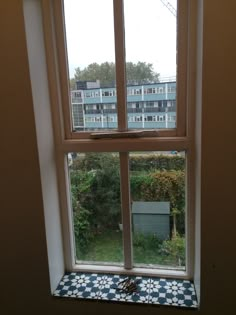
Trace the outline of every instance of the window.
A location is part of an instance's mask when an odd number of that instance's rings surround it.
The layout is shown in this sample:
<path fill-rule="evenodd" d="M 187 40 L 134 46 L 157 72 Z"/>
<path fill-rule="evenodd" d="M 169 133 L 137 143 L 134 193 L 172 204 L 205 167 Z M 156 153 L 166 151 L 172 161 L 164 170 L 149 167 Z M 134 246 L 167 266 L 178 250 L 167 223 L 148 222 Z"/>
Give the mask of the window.
<path fill-rule="evenodd" d="M 134 95 L 137 95 L 141 94 L 141 89 L 134 89 Z"/>
<path fill-rule="evenodd" d="M 128 69 L 134 61 L 131 52 L 131 46 L 137 44 L 132 17 L 134 11 L 128 0 L 102 1 L 80 1 L 64 0 L 64 7 L 60 1 L 52 1 L 53 20 L 50 16 L 45 16 L 50 36 L 46 40 L 46 44 L 58 53 L 47 58 L 54 58 L 51 67 L 57 77 L 53 84 L 58 98 L 53 110 L 59 158 L 60 180 L 64 198 L 62 203 L 63 221 L 65 227 L 66 261 L 71 270 L 103 270 L 118 271 L 127 270 L 131 273 L 178 275 L 184 277 L 191 277 L 193 261 L 191 256 L 193 233 L 190 223 L 192 219 L 191 196 L 192 189 L 190 185 L 193 174 L 192 162 L 193 128 L 188 122 L 192 104 L 186 92 L 191 93 L 191 89 L 187 82 L 187 77 L 190 73 L 187 65 L 191 64 L 187 52 L 189 48 L 188 37 L 189 18 L 187 13 L 190 1 L 185 0 L 173 1 L 178 13 L 177 18 L 170 16 L 172 20 L 164 21 L 159 35 L 171 29 L 173 42 L 173 70 L 177 84 L 173 89 L 177 95 L 169 102 L 177 102 L 172 116 L 167 116 L 164 109 L 160 116 L 156 114 L 159 109 L 155 104 L 167 107 L 167 99 L 160 95 L 165 93 L 157 74 L 153 73 L 149 83 L 137 75 L 132 81 L 136 87 L 127 89 Z M 69 81 L 68 56 L 70 66 L 70 42 L 71 30 L 69 21 L 73 20 L 71 9 L 76 2 L 84 5 L 83 15 L 78 20 L 91 16 L 91 10 L 86 10 L 86 5 L 93 8 L 96 13 L 90 21 L 91 29 L 80 26 L 76 30 L 80 47 L 78 53 L 89 50 L 83 39 L 99 36 L 96 49 L 91 49 L 87 55 L 92 58 L 86 68 L 97 62 L 100 49 L 107 60 L 102 66 L 115 66 L 108 82 L 106 76 L 99 84 L 108 89 L 101 92 L 100 97 L 107 96 L 115 97 L 116 116 L 103 115 L 101 108 L 103 100 L 94 108 L 93 98 L 97 96 L 96 91 L 83 91 L 84 97 L 89 99 L 83 105 L 83 109 L 99 111 L 100 116 L 86 116 L 83 121 L 92 124 L 79 130 L 73 129 L 73 115 L 84 115 L 84 110 L 71 112 Z M 155 20 L 144 1 L 137 1 L 135 16 L 138 22 L 147 23 L 143 19 L 146 15 L 149 21 Z M 152 37 L 160 31 L 147 25 L 151 36 L 142 37 L 140 45 L 146 45 L 144 51 L 150 53 L 154 49 Z M 158 10 L 153 10 L 160 18 L 162 9 L 168 16 L 168 9 L 159 1 L 150 1 L 157 6 Z M 154 55 L 144 55 L 137 64 L 146 65 Z M 145 100 L 149 108 L 148 115 L 144 116 L 144 109 L 141 105 Z M 128 105 L 127 96 L 131 93 L 135 103 Z M 106 256 L 101 253 L 110 253 L 109 246 L 116 249 L 112 256 Z M 68 165 L 67 158 L 69 153 L 73 155 L 73 162 Z M 136 109 L 137 115 L 130 116 L 128 109 Z M 142 54 L 142 49 L 134 49 L 140 59 Z M 53 68 L 55 62 L 60 72 Z M 100 254 L 93 255 L 99 247 Z M 90 77 L 90 81 L 102 79 Z M 95 19 L 104 20 L 104 25 Z M 166 117 L 177 117 L 170 120 Z M 176 45 L 178 53 L 176 61 Z M 101 9 L 106 7 L 106 13 Z M 174 158 L 172 152 L 177 152 Z"/>
<path fill-rule="evenodd" d="M 154 102 L 148 101 L 150 102 L 146 102 L 146 107 L 154 107 Z"/>
<path fill-rule="evenodd" d="M 115 90 L 112 90 L 108 91 L 104 91 L 102 92 L 102 96 L 108 97 L 106 96 L 115 96 L 116 95 Z"/>
<path fill-rule="evenodd" d="M 174 86 L 169 86 L 168 89 L 168 93 L 175 93 L 176 89 L 176 87 Z"/>
<path fill-rule="evenodd" d="M 135 121 L 140 122 L 138 121 L 142 121 L 142 116 L 135 116 Z"/>

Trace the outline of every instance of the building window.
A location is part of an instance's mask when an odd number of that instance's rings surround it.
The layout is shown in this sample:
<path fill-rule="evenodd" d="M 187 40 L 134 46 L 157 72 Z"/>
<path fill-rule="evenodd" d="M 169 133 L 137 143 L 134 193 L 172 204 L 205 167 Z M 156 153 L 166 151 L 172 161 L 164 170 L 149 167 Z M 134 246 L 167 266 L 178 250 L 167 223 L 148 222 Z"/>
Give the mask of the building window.
<path fill-rule="evenodd" d="M 138 122 L 142 121 L 142 116 L 135 116 L 135 121 Z"/>
<path fill-rule="evenodd" d="M 142 92 L 142 90 L 140 89 L 135 89 L 134 91 L 134 95 L 140 95 Z"/>
<path fill-rule="evenodd" d="M 157 88 L 148 88 L 144 89 L 144 94 L 156 94 L 157 92 Z"/>
<path fill-rule="evenodd" d="M 146 107 L 154 107 L 154 102 L 150 101 L 146 102 Z"/>
<path fill-rule="evenodd" d="M 60 178 L 64 190 L 63 196 L 67 198 L 63 205 L 64 231 L 71 231 L 64 236 L 66 247 L 66 261 L 71 270 L 81 270 L 92 271 L 101 270 L 138 272 L 142 274 L 175 274 L 185 277 L 191 277 L 189 270 L 192 270 L 192 259 L 185 259 L 191 254 L 191 227 L 186 228 L 192 217 L 191 203 L 190 185 L 191 181 L 185 181 L 192 176 L 192 167 L 189 163 L 192 155 L 192 139 L 187 138 L 188 128 L 192 128 L 187 122 L 189 113 L 186 92 L 188 88 L 186 76 L 190 62 L 186 59 L 188 48 L 188 11 L 189 1 L 176 0 L 177 18 L 170 16 L 168 22 L 163 21 L 162 32 L 171 30 L 173 43 L 173 71 L 178 83 L 176 93 L 176 123 L 171 123 L 164 112 L 160 115 L 155 114 L 162 109 L 153 105 L 167 106 L 167 101 L 154 98 L 156 94 L 165 92 L 163 87 L 158 87 L 158 75 L 153 73 L 152 82 L 137 77 L 133 80 L 137 86 L 127 90 L 128 62 L 133 62 L 129 48 L 137 42 L 130 42 L 137 32 L 134 27 L 133 8 L 128 0 L 105 1 L 106 14 L 103 15 L 103 1 L 88 1 L 95 9 L 99 3 L 99 21 L 104 20 L 104 25 L 96 22 L 96 16 L 90 22 L 92 30 L 80 26 L 74 28 L 81 38 L 80 47 L 86 51 L 84 58 L 91 54 L 94 59 L 89 61 L 88 68 L 97 63 L 97 58 L 102 48 L 109 67 L 115 66 L 108 82 L 106 76 L 88 80 L 100 80 L 108 90 L 102 90 L 100 97 L 117 95 L 112 107 L 117 109 L 117 116 L 106 116 L 100 108 L 109 109 L 110 104 L 91 104 L 92 99 L 88 99 L 83 108 L 99 111 L 96 117 L 84 117 L 84 130 L 74 131 L 73 126 L 68 84 L 67 52 L 71 50 L 69 39 L 73 28 L 70 23 L 73 19 L 73 9 L 70 1 L 64 0 L 64 7 L 62 1 L 52 1 L 53 20 L 46 14 L 44 19 L 50 19 L 48 25 L 54 25 L 46 44 L 57 52 L 53 56 L 59 70 L 58 80 L 54 80 L 54 85 L 62 99 L 56 103 L 56 109 L 53 113 L 57 132 L 57 152 L 61 155 L 59 160 Z M 93 33 L 104 34 L 105 41 L 95 49 L 88 51 L 84 40 Z M 136 11 L 143 26 L 150 20 L 150 12 L 144 2 Z M 160 28 L 148 28 L 152 36 L 145 42 L 149 49 L 153 43 L 152 37 L 157 34 Z M 84 6 L 84 16 L 76 16 L 77 20 L 90 17 L 91 12 L 86 10 L 87 1 L 77 1 Z M 127 105 L 127 94 L 136 96 L 140 101 Z M 84 91 L 85 98 L 98 97 L 97 91 Z M 140 105 L 147 100 L 146 107 L 151 107 L 146 118 Z M 168 9 L 158 0 L 156 5 L 168 15 Z M 113 249 L 116 242 L 115 252 L 105 249 L 106 255 L 102 256 L 105 246 L 111 245 Z M 69 166 L 65 158 L 72 153 L 75 158 Z M 128 116 L 131 107 L 136 110 L 136 116 Z M 148 129 L 148 125 L 155 126 L 156 135 Z M 100 253 L 94 258 L 93 254 L 95 247 L 98 252 L 100 245 Z M 95 127 L 86 126 L 86 122 L 97 123 Z M 178 153 L 174 160 L 171 154 L 174 150 Z M 173 165 L 178 158 L 177 171 Z M 74 115 L 83 114 L 83 110 L 78 114 L 74 108 Z M 176 48 L 178 66 L 176 71 Z M 180 243 L 176 254 L 174 249 Z M 115 60 L 109 62 L 113 55 Z M 117 119 L 116 127 L 112 126 Z M 148 65 L 148 54 L 147 61 L 143 66 Z M 146 15 L 149 20 L 144 21 Z M 125 60 L 130 56 L 131 60 Z"/>
<path fill-rule="evenodd" d="M 176 91 L 176 87 L 174 86 L 168 86 L 168 93 L 175 93 Z"/>

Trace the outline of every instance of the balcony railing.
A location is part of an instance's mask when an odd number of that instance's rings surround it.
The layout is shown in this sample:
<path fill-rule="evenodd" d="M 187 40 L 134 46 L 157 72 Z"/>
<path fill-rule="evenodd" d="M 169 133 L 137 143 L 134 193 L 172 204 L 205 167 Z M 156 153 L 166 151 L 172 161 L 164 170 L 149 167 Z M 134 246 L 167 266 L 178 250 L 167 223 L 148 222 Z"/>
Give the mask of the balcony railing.
<path fill-rule="evenodd" d="M 166 110 L 166 107 L 160 107 L 134 108 L 128 108 L 127 111 L 129 114 L 142 113 L 163 113 L 167 111 L 168 112 L 176 112 L 176 106 L 171 106 L 173 107 L 168 107 L 168 110 Z M 117 114 L 117 110 L 115 109 L 86 109 L 85 112 L 85 114 L 107 114 Z"/>

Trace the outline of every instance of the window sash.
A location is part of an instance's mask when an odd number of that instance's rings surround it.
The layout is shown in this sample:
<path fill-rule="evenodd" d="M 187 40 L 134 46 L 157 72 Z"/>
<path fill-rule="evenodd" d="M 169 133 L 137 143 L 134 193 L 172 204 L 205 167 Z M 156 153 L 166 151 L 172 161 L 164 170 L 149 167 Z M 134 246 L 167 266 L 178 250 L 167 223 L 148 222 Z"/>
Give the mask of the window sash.
<path fill-rule="evenodd" d="M 170 129 L 158 129 L 158 136 L 163 137 L 182 137 L 186 135 L 186 121 L 187 101 L 186 97 L 187 85 L 187 65 L 188 47 L 187 43 L 188 35 L 188 20 L 189 0 L 178 0 L 177 19 L 177 48 L 178 52 L 177 57 L 177 61 L 176 96 L 176 106 L 177 110 L 176 115 L 176 128 Z M 70 140 L 89 139 L 91 132 L 81 131 L 73 131 L 72 121 L 71 106 L 70 100 L 71 100 L 68 75 L 68 64 L 66 46 L 66 38 L 63 0 L 52 0 L 53 6 L 53 10 L 52 18 L 55 24 L 53 30 L 55 38 L 54 47 L 60 67 L 58 67 L 58 73 L 62 103 L 61 105 L 64 139 Z M 114 16 L 115 47 L 116 69 L 117 93 L 117 105 L 118 127 L 117 131 L 127 131 L 128 125 L 127 108 L 126 104 L 127 100 L 126 96 L 127 92 L 125 72 L 125 48 L 124 25 L 124 15 L 123 0 L 113 0 Z"/>
<path fill-rule="evenodd" d="M 181 151 L 186 150 L 186 191 L 185 195 L 186 201 L 186 216 L 185 220 L 186 230 L 186 249 L 193 247 L 189 245 L 191 228 L 187 229 L 190 219 L 189 201 L 190 197 L 190 182 L 189 178 L 192 171 L 190 164 L 192 153 L 191 144 L 187 138 L 184 137 L 180 139 L 172 138 L 165 139 L 159 138 L 154 140 L 150 138 L 134 139 L 127 139 L 127 142 L 122 139 L 115 139 L 108 140 L 100 139 L 99 141 L 93 140 L 86 140 L 79 143 L 73 143 L 66 141 L 60 146 L 61 150 L 60 155 L 61 156 L 59 168 L 61 177 L 60 181 L 64 186 L 63 191 L 67 191 L 67 195 L 65 203 L 64 216 L 63 221 L 67 220 L 64 224 L 66 225 L 65 240 L 67 244 L 67 250 L 69 247 L 69 252 L 67 256 L 67 264 L 70 270 L 78 271 L 97 272 L 128 272 L 131 274 L 138 274 L 160 275 L 180 277 L 186 279 L 190 277 L 190 261 L 188 251 L 186 253 L 186 270 L 184 271 L 171 267 L 165 266 L 154 269 L 133 267 L 132 248 L 131 212 L 130 205 L 130 196 L 129 187 L 130 183 L 129 174 L 129 152 L 134 151 L 173 151 L 171 150 Z M 66 160 L 61 157 L 70 152 L 120 152 L 120 158 L 121 204 L 123 231 L 124 267 L 122 267 L 105 264 L 100 264 L 87 265 L 83 263 L 77 264 L 76 259 L 74 242 L 73 225 L 70 198 L 70 193 L 69 189 L 70 185 L 68 181 L 68 164 Z"/>

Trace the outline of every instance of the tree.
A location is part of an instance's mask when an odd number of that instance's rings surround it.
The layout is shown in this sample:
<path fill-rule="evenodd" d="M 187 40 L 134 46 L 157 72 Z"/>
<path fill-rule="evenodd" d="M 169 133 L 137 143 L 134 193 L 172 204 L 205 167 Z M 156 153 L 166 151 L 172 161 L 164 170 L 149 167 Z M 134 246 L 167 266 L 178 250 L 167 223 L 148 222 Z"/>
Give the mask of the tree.
<path fill-rule="evenodd" d="M 154 72 L 153 66 L 151 63 L 141 62 L 137 62 L 139 63 L 135 64 L 131 62 L 127 62 L 126 64 L 127 82 L 129 84 L 137 84 L 150 83 L 159 82 L 159 73 Z"/>
<path fill-rule="evenodd" d="M 89 212 L 82 212 L 88 219 L 90 229 L 93 233 L 100 232 L 105 229 L 117 228 L 121 213 L 120 206 L 120 190 L 119 167 L 119 163 L 118 156 L 116 155 L 104 153 L 99 154 L 93 153 L 86 153 L 84 157 L 79 164 L 79 169 L 71 171 L 72 202 L 74 211 L 80 210 L 81 208 Z"/>
<path fill-rule="evenodd" d="M 74 78 L 71 79 L 71 87 L 75 89 L 75 82 L 79 80 L 82 81 L 93 81 L 100 80 L 101 86 L 109 86 L 114 85 L 116 80 L 115 73 L 115 63 L 111 62 L 105 62 L 100 64 L 96 63 L 93 63 L 84 68 L 83 71 L 79 66 L 75 70 Z M 127 84 L 139 84 L 148 83 L 159 82 L 159 73 L 155 72 L 151 63 L 141 62 L 136 63 L 131 62 L 127 62 L 126 66 Z"/>

